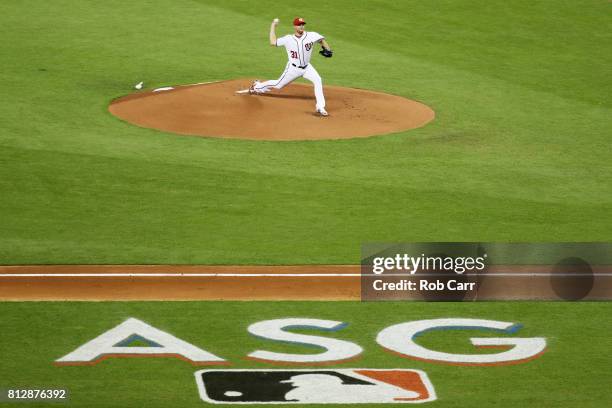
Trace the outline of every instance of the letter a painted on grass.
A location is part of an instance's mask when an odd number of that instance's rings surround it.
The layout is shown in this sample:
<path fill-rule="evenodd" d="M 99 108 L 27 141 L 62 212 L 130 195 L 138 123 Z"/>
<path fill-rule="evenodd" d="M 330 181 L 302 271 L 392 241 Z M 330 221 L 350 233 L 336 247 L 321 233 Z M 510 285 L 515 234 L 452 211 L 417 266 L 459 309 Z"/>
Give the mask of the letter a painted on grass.
<path fill-rule="evenodd" d="M 104 359 L 114 357 L 165 357 L 172 356 L 184 359 L 194 364 L 203 365 L 224 363 L 225 360 L 180 339 L 170 334 L 153 327 L 144 322 L 134 318 L 130 318 L 117 326 L 109 330 L 66 355 L 56 360 L 56 364 L 67 365 L 94 364 Z M 136 340 L 148 346 L 129 346 L 129 344 Z"/>

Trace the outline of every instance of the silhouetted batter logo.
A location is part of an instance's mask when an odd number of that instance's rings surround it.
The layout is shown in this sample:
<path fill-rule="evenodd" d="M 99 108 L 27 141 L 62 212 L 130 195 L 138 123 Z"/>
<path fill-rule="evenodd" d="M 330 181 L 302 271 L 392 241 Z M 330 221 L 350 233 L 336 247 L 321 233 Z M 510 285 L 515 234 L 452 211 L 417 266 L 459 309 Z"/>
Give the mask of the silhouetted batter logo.
<path fill-rule="evenodd" d="M 201 397 L 206 402 L 220 404 L 264 404 L 345 404 L 368 403 L 418 403 L 435 400 L 435 392 L 426 374 L 420 370 L 398 369 L 339 369 L 335 370 L 201 370 L 195 373 L 196 379 Z"/>

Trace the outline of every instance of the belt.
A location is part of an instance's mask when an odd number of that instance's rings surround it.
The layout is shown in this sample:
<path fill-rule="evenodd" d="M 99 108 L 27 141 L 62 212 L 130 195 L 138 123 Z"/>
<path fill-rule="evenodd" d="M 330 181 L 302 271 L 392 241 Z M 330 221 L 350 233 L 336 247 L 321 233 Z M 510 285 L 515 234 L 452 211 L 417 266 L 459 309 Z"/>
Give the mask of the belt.
<path fill-rule="evenodd" d="M 299 66 L 295 64 L 292 63 L 291 65 L 298 68 L 303 69 L 307 68 L 308 65 L 303 66 Z"/>

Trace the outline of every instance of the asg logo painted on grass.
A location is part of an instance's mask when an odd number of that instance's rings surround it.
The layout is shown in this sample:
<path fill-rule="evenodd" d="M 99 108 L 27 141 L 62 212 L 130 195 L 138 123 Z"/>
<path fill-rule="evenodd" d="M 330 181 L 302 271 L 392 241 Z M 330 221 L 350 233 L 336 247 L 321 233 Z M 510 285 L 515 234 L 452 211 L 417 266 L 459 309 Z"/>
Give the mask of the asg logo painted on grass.
<path fill-rule="evenodd" d="M 398 369 L 360 369 L 280 370 L 202 370 L 195 373 L 196 380 L 201 398 L 206 402 L 216 404 L 343 404 L 369 403 L 418 403 L 436 400 L 435 392 L 426 374 L 420 370 Z"/>
<path fill-rule="evenodd" d="M 386 350 L 403 357 L 439 363 L 466 365 L 490 365 L 513 364 L 533 359 L 545 351 L 547 339 L 540 337 L 476 337 L 469 339 L 474 347 L 505 348 L 502 352 L 479 354 L 458 354 L 432 350 L 419 344 L 416 339 L 426 332 L 446 330 L 484 329 L 507 335 L 513 335 L 522 327 L 513 323 L 480 319 L 458 318 L 444 318 L 406 322 L 390 326 L 377 333 L 376 342 Z M 91 364 L 112 357 L 130 357 L 153 356 L 162 357 L 175 356 L 199 365 L 230 364 L 226 360 L 137 319 L 131 318 L 79 347 L 55 362 L 60 365 Z M 323 331 L 339 331 L 347 324 L 337 321 L 303 318 L 286 318 L 258 322 L 248 326 L 248 331 L 259 338 L 298 345 L 315 346 L 324 351 L 310 354 L 279 353 L 265 350 L 257 350 L 248 354 L 248 358 L 271 363 L 309 364 L 332 363 L 360 358 L 363 348 L 354 342 L 328 337 L 294 333 L 292 329 L 307 329 Z M 132 347 L 135 340 L 147 345 L 143 347 Z"/>
<path fill-rule="evenodd" d="M 362 369 L 272 369 L 256 370 L 238 369 L 202 370 L 195 373 L 200 396 L 205 402 L 219 404 L 325 404 L 388 403 L 415 403 L 436 400 L 435 390 L 424 372 L 410 369 Z M 399 323 L 380 330 L 375 341 L 386 350 L 403 357 L 440 363 L 482 366 L 519 363 L 536 357 L 545 351 L 546 339 L 539 337 L 526 338 L 514 337 L 478 337 L 469 339 L 475 347 L 503 347 L 505 351 L 485 354 L 457 354 L 432 350 L 419 344 L 415 338 L 429 331 L 476 329 L 485 329 L 508 335 L 514 334 L 521 326 L 508 322 L 463 318 L 443 318 Z M 111 357 L 177 357 L 198 365 L 227 365 L 231 363 L 222 358 L 137 319 L 130 318 L 55 361 L 59 365 L 92 364 Z M 299 345 L 314 346 L 323 351 L 307 354 L 280 353 L 264 350 L 256 350 L 248 354 L 248 359 L 277 364 L 330 364 L 359 358 L 363 352 L 362 347 L 353 342 L 330 337 L 302 334 L 303 330 L 339 331 L 347 325 L 343 322 L 308 318 L 286 318 L 257 322 L 248 327 L 248 333 L 263 339 Z M 300 333 L 291 332 L 298 329 Z"/>

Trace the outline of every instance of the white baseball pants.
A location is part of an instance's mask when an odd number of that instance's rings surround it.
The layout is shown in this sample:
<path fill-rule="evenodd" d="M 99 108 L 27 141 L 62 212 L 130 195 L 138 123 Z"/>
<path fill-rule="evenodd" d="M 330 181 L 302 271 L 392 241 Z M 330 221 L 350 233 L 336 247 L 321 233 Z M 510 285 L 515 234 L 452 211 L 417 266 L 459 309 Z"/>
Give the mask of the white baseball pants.
<path fill-rule="evenodd" d="M 298 67 L 294 67 L 291 63 L 288 63 L 282 75 L 276 80 L 271 80 L 263 82 L 256 82 L 253 90 L 257 93 L 266 93 L 274 89 L 281 89 L 298 78 L 303 77 L 313 83 L 316 102 L 316 109 L 324 109 L 326 104 L 323 89 L 322 79 L 314 67 L 310 63 L 304 70 Z"/>

